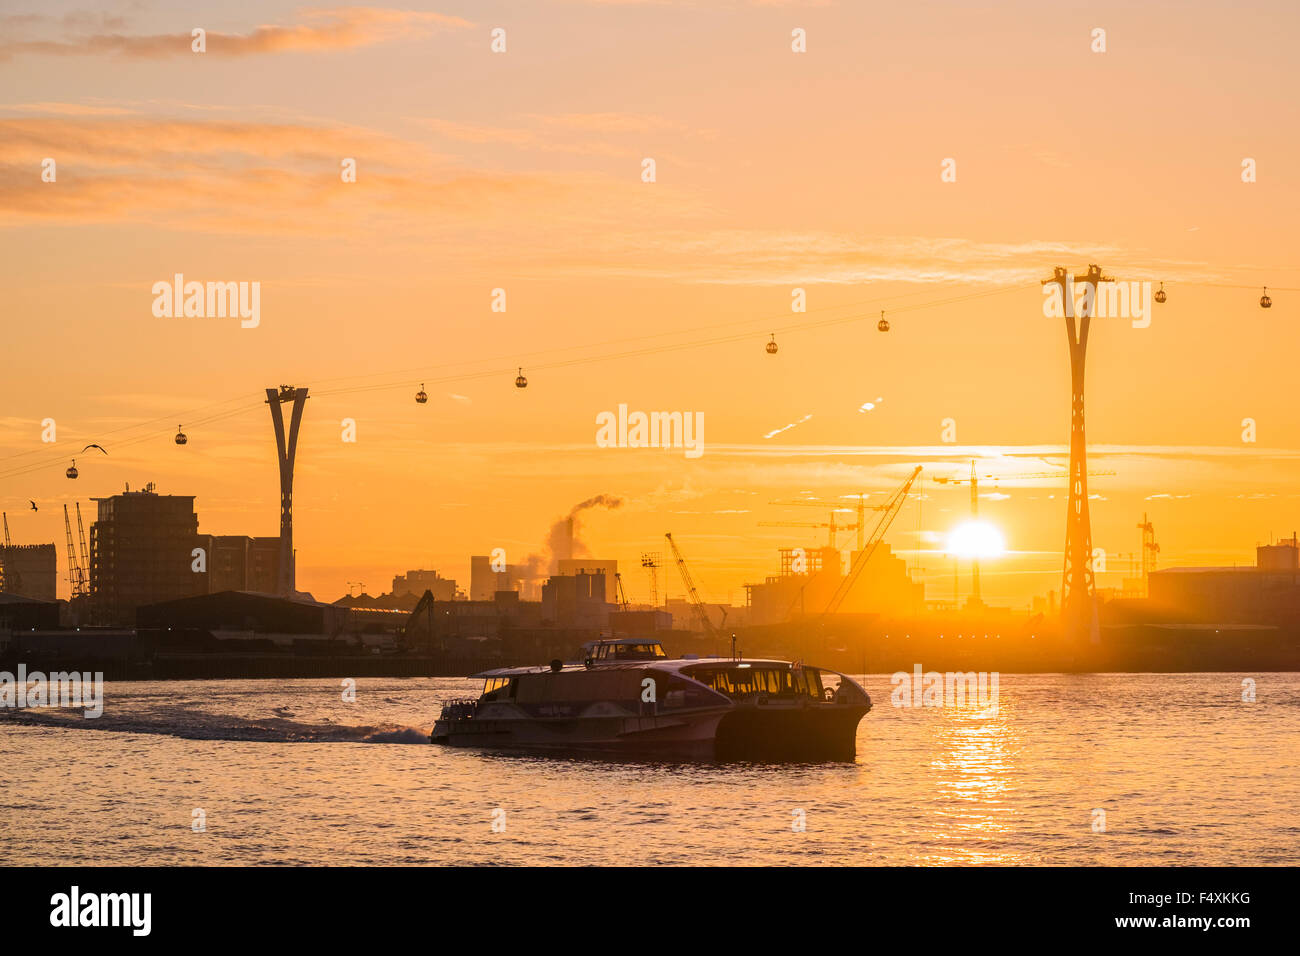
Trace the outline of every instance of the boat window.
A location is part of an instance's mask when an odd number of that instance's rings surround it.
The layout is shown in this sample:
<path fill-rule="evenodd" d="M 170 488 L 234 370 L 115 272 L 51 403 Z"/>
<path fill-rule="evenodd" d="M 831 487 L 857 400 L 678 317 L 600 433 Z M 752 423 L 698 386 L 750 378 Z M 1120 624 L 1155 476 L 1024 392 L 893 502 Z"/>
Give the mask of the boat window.
<path fill-rule="evenodd" d="M 598 661 L 621 660 L 644 660 L 667 659 L 667 654 L 658 642 L 650 641 L 648 642 L 625 642 L 602 644 L 597 646 L 591 656 Z"/>
<path fill-rule="evenodd" d="M 756 694 L 764 694 L 776 696 L 808 696 L 818 699 L 822 696 L 822 684 L 819 671 L 813 668 L 802 668 L 795 670 L 769 666 L 759 667 L 702 668 L 689 671 L 687 675 L 718 692 L 734 698 L 743 698 Z"/>
<path fill-rule="evenodd" d="M 657 642 L 615 645 L 616 652 L 614 657 L 621 660 L 649 660 L 665 658 L 666 654 Z"/>

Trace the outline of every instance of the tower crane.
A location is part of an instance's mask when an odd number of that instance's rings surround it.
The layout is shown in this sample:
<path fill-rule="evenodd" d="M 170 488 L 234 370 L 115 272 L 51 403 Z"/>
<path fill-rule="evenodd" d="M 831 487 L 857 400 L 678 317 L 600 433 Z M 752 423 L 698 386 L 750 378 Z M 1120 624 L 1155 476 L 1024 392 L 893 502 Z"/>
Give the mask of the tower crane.
<path fill-rule="evenodd" d="M 866 510 L 885 511 L 886 505 L 866 506 L 866 499 L 870 493 L 857 493 L 856 513 L 857 517 L 856 524 L 840 525 L 841 530 L 857 530 L 857 551 L 863 550 L 866 530 Z M 812 506 L 832 510 L 832 521 L 835 513 L 850 510 L 843 502 L 825 499 L 806 498 L 796 500 L 768 502 L 772 504 L 782 506 Z"/>
<path fill-rule="evenodd" d="M 913 484 L 922 471 L 921 466 L 917 466 L 899 489 L 887 500 L 875 527 L 865 545 L 856 555 L 849 572 L 841 581 L 822 613 L 822 619 L 836 612 L 853 588 L 893 521 L 902 507 Z"/>
<path fill-rule="evenodd" d="M 6 562 L 0 559 L 0 593 L 5 593 L 8 589 L 6 582 Z M 8 523 L 7 522 L 7 513 L 3 513 L 4 546 L 7 552 L 11 545 Z"/>
<path fill-rule="evenodd" d="M 1160 548 L 1155 539 L 1153 524 L 1148 520 L 1148 516 L 1144 512 L 1143 521 L 1136 526 L 1142 533 L 1141 568 L 1142 580 L 1146 586 L 1149 574 L 1156 569 L 1156 563 Z"/>
<path fill-rule="evenodd" d="M 79 565 L 72 535 L 69 513 L 65 503 L 63 507 L 65 522 L 65 529 L 68 559 L 68 575 L 73 598 L 81 596 L 85 593 L 84 573 Z"/>
<path fill-rule="evenodd" d="M 972 522 L 978 519 L 978 485 L 979 477 L 976 473 L 976 462 L 972 459 L 969 479 L 956 479 L 945 477 L 938 477 L 934 479 L 937 483 L 950 484 L 968 483 L 970 487 L 970 509 Z M 972 558 L 972 595 L 971 600 L 974 605 L 981 604 L 979 563 L 978 558 Z M 992 475 L 985 475 L 985 479 L 997 477 Z"/>
<path fill-rule="evenodd" d="M 658 589 L 657 584 L 658 570 L 662 565 L 662 555 L 657 552 L 643 552 L 641 556 L 641 565 L 649 571 L 651 607 L 658 608 Z"/>
<path fill-rule="evenodd" d="M 687 591 L 689 601 L 698 620 L 706 633 L 712 638 L 718 639 L 722 637 L 721 626 L 714 625 L 707 613 L 685 560 L 671 534 L 666 532 L 665 536 Z M 726 613 L 726 608 L 721 606 L 722 614 L 722 624 L 725 625 Z M 734 636 L 732 640 L 734 654 Z"/>
<path fill-rule="evenodd" d="M 75 504 L 76 509 L 83 581 L 86 586 L 86 591 L 89 592 L 89 577 L 90 565 L 85 532 L 79 505 L 79 501 Z"/>
<path fill-rule="evenodd" d="M 858 525 L 838 525 L 832 511 L 829 522 L 764 521 L 759 523 L 759 527 L 790 527 L 823 528 L 828 529 L 828 535 L 827 548 L 837 548 L 836 536 L 839 530 L 852 530 L 859 527 Z"/>

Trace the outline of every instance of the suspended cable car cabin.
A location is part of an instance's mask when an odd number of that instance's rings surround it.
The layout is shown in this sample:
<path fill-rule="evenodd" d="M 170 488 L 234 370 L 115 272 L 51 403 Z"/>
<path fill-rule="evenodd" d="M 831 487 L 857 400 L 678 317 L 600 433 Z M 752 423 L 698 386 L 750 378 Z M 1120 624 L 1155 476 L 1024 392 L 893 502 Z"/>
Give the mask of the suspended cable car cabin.
<path fill-rule="evenodd" d="M 78 479 L 78 471 L 75 466 L 75 459 L 73 459 L 71 465 L 66 471 L 66 477 L 69 479 Z"/>
<path fill-rule="evenodd" d="M 1167 297 L 1165 292 L 1163 289 L 1163 283 L 1161 283 L 1159 289 L 1154 295 L 1154 301 L 1157 303 L 1164 303 Z"/>
<path fill-rule="evenodd" d="M 765 345 L 765 349 L 768 354 L 776 354 L 778 351 L 778 346 L 775 340 L 774 334 L 772 334 L 771 341 Z"/>
<path fill-rule="evenodd" d="M 519 373 L 515 380 L 515 386 L 518 388 L 526 388 L 528 383 L 526 377 L 522 374 L 522 369 L 520 366 Z"/>
<path fill-rule="evenodd" d="M 1265 286 L 1264 292 L 1259 301 L 1260 307 L 1266 309 L 1271 307 L 1271 299 L 1267 294 L 1267 290 Z"/>
<path fill-rule="evenodd" d="M 178 425 L 178 431 L 175 436 L 175 444 L 180 445 L 185 445 L 188 440 L 180 425 Z"/>
<path fill-rule="evenodd" d="M 888 332 L 890 328 L 890 323 L 886 320 L 884 311 L 882 310 L 880 319 L 877 324 L 878 331 L 883 332 Z"/>
<path fill-rule="evenodd" d="M 420 389 L 415 395 L 415 401 L 419 404 L 425 404 L 428 400 L 428 396 L 424 389 L 424 385 L 422 382 Z"/>

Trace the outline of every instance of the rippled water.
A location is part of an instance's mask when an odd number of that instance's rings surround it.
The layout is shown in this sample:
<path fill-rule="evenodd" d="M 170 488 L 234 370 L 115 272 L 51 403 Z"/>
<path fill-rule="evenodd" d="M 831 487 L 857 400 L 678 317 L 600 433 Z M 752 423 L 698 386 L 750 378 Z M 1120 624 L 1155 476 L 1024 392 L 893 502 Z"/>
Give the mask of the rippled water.
<path fill-rule="evenodd" d="M 355 703 L 345 703 L 337 680 L 108 683 L 104 717 L 87 721 L 76 712 L 0 710 L 0 853 L 11 864 L 839 864 L 1297 864 L 1300 852 L 1300 674 L 1255 674 L 1257 701 L 1242 702 L 1242 675 L 1003 675 L 996 716 L 970 708 L 893 708 L 887 675 L 863 680 L 876 705 L 859 726 L 857 763 L 783 766 L 626 763 L 513 756 L 430 746 L 426 736 L 442 699 L 475 691 L 476 682 L 446 679 L 360 679 Z M 206 813 L 206 833 L 190 829 L 195 808 Z M 504 809 L 505 832 L 492 831 L 495 809 Z M 1094 832 L 1094 810 L 1105 810 L 1105 832 Z M 797 809 L 806 815 L 806 833 L 793 830 Z"/>

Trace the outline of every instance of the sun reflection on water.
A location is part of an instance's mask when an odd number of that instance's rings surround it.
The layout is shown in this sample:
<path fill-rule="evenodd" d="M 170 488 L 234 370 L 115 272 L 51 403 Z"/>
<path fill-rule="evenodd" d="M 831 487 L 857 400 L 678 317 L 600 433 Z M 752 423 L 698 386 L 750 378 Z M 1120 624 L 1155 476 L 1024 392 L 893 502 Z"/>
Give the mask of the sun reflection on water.
<path fill-rule="evenodd" d="M 1012 864 L 1025 862 L 1005 841 L 1014 833 L 1017 813 L 1010 801 L 1018 768 L 1016 756 L 1020 748 L 1013 714 L 1004 702 L 995 707 L 955 706 L 922 709 L 917 715 L 931 723 L 932 756 L 930 762 L 934 783 L 928 814 L 934 825 L 928 835 L 933 849 L 922 862 L 939 865 L 953 863 Z"/>

